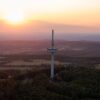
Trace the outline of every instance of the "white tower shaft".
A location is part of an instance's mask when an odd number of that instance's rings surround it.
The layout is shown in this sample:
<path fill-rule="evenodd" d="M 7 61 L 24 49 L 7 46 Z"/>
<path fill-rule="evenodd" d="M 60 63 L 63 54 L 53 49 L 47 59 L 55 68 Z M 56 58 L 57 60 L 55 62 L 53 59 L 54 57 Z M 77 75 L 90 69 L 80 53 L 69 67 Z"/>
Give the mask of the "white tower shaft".
<path fill-rule="evenodd" d="M 52 48 L 48 49 L 51 54 L 51 75 L 50 76 L 52 80 L 54 78 L 54 74 L 55 64 L 55 57 L 56 49 L 54 45 L 54 30 L 52 30 L 52 36 L 51 47 Z"/>
<path fill-rule="evenodd" d="M 51 76 L 50 76 L 52 80 L 54 77 L 54 66 L 55 68 L 54 63 L 55 65 L 54 60 L 54 54 L 52 54 L 51 57 Z"/>
<path fill-rule="evenodd" d="M 52 52 L 51 57 L 51 77 L 53 80 L 54 76 L 54 63 L 55 65 L 54 60 L 55 60 L 54 57 L 54 53 Z M 52 30 L 52 50 L 54 49 L 54 30 Z"/>

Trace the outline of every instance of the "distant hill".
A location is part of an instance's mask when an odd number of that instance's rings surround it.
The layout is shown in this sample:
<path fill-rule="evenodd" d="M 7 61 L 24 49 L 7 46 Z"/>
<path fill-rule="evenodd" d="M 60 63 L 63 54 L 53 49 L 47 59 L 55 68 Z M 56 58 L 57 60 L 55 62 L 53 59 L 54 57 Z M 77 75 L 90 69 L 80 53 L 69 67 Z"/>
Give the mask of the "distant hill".
<path fill-rule="evenodd" d="M 57 40 L 59 41 L 55 41 L 56 46 L 58 49 L 57 55 L 62 55 L 72 57 L 100 57 L 100 42 L 86 41 L 69 41 Z M 47 49 L 48 48 L 52 45 L 50 45 L 50 41 L 48 40 L 41 41 L 43 40 L 39 41 L 0 41 L 0 55 L 4 54 L 2 55 L 18 54 L 22 54 L 23 56 L 23 54 L 38 55 L 47 54 L 48 56 L 49 52 L 48 54 Z"/>
<path fill-rule="evenodd" d="M 75 41 L 80 40 L 100 40 L 100 27 L 94 27 L 90 26 L 92 27 L 87 26 L 86 28 L 86 26 L 72 25 L 63 24 L 57 23 L 53 23 L 42 21 L 36 20 L 32 20 L 24 24 L 17 26 L 12 26 L 7 24 L 2 21 L 0 21 L 0 40 L 36 40 L 45 39 L 49 39 L 51 34 L 51 29 L 53 28 L 55 30 L 56 38 L 58 39 L 71 40 Z"/>

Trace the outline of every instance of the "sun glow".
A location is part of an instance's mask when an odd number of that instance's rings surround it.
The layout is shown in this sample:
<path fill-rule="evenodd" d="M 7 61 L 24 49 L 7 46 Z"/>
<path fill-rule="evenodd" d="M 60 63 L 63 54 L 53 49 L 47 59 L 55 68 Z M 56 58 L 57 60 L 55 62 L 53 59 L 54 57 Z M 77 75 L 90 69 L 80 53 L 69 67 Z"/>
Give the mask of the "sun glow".
<path fill-rule="evenodd" d="M 24 16 L 20 13 L 14 12 L 6 14 L 4 19 L 5 19 L 7 23 L 11 24 L 15 24 L 16 26 L 16 24 L 20 24 L 24 22 L 25 20 Z"/>
<path fill-rule="evenodd" d="M 100 19 L 99 21 L 100 15 L 100 0 L 0 0 L 0 18 L 2 19 L 6 22 L 10 24 L 14 24 L 17 25 L 22 24 L 27 21 L 34 20 L 38 20 L 50 22 L 57 23 L 71 24 L 86 25 L 100 25 Z"/>

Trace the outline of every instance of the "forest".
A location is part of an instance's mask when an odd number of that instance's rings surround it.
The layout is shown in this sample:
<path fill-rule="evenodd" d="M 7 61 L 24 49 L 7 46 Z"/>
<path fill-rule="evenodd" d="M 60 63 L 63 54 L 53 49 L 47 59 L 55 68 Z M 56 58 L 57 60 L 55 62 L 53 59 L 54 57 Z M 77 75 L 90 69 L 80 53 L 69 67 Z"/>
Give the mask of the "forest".
<path fill-rule="evenodd" d="M 35 72 L 31 71 L 27 71 L 27 72 L 22 74 L 15 71 L 14 73 L 13 71 L 13 77 L 8 77 L 7 79 L 3 79 L 3 77 L 0 81 L 0 100 L 99 100 L 100 98 L 100 70 L 95 69 L 91 67 L 91 68 L 87 66 L 87 68 L 85 67 L 77 67 L 69 66 L 66 68 L 61 68 L 57 70 L 55 70 L 55 77 L 52 81 L 49 77 L 49 69 L 39 71 Z M 8 72 L 4 73 L 3 72 L 1 73 L 0 71 L 0 75 L 6 74 L 7 76 Z"/>

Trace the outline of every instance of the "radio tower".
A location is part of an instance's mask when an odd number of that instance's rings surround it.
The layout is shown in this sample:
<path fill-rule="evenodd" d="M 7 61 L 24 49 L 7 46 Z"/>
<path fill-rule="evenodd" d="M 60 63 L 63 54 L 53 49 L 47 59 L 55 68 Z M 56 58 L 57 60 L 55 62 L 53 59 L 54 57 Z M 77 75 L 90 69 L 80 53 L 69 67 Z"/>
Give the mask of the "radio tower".
<path fill-rule="evenodd" d="M 51 44 L 51 48 L 48 49 L 51 54 L 51 73 L 50 78 L 53 79 L 54 79 L 54 74 L 55 62 L 55 54 L 57 50 L 55 47 L 54 40 L 54 30 L 52 30 L 52 37 Z"/>

